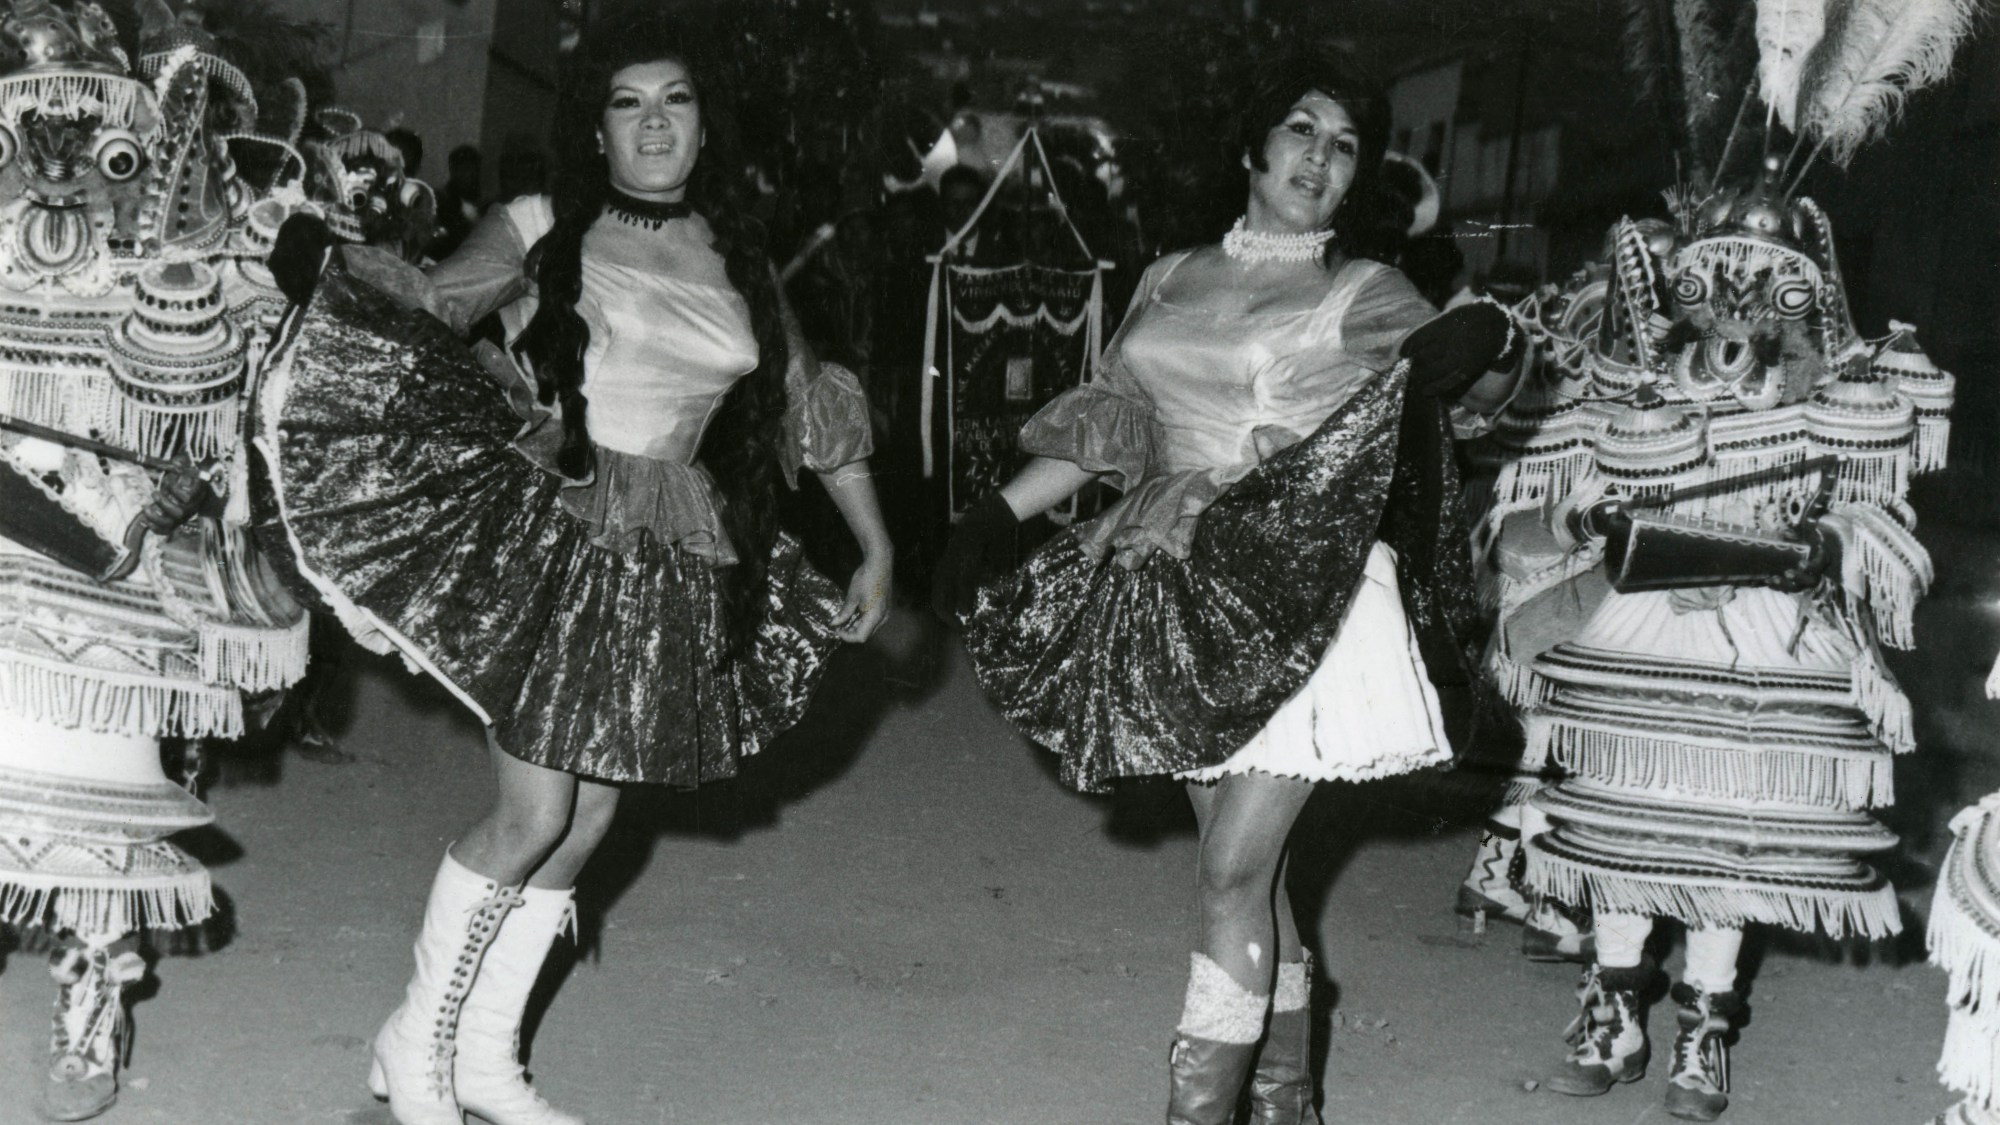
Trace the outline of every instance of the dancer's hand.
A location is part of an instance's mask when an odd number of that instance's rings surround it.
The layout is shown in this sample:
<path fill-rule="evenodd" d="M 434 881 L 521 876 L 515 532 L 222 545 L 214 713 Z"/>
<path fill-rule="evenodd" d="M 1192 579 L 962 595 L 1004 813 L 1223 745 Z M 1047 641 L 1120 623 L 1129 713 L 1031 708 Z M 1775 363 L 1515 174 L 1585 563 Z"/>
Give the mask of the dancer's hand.
<path fill-rule="evenodd" d="M 153 495 L 137 518 L 150 530 L 161 535 L 168 534 L 202 510 L 214 504 L 216 495 L 206 474 L 190 462 L 183 461 L 162 475 L 157 484 Z"/>
<path fill-rule="evenodd" d="M 891 604 L 893 560 L 886 552 L 865 557 L 850 581 L 845 599 L 833 623 L 840 640 L 852 643 L 865 642 L 886 619 Z"/>
<path fill-rule="evenodd" d="M 302 212 L 291 215 L 281 226 L 266 264 L 280 289 L 293 304 L 303 305 L 309 302 L 333 245 L 338 241 L 324 220 L 317 215 Z"/>

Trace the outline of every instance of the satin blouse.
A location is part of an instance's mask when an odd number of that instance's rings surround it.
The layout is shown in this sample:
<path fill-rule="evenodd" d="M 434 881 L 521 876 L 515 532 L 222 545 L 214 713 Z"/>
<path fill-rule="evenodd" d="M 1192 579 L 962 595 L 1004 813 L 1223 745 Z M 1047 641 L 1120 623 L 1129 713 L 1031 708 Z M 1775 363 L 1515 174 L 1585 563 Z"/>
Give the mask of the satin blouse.
<path fill-rule="evenodd" d="M 1030 420 L 1020 438 L 1027 452 L 1064 459 L 1106 475 L 1125 495 L 1080 532 L 1086 551 L 1134 567 L 1155 549 L 1187 558 L 1198 516 L 1227 488 L 1265 458 L 1303 439 L 1358 389 L 1393 369 L 1403 336 L 1437 313 L 1401 273 L 1373 261 L 1345 262 L 1324 299 L 1312 309 L 1278 313 L 1222 313 L 1176 304 L 1159 296 L 1164 282 L 1188 255 L 1165 257 L 1148 269 L 1093 381 L 1061 395 Z"/>

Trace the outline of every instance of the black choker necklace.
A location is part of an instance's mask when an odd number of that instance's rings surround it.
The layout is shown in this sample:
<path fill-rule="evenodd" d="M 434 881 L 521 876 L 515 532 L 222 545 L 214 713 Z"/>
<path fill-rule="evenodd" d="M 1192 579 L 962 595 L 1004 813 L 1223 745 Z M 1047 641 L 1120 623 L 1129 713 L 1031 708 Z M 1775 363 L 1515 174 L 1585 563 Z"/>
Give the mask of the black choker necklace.
<path fill-rule="evenodd" d="M 609 188 L 605 206 L 610 213 L 623 222 L 653 230 L 659 229 L 670 220 L 686 218 L 692 213 L 691 205 L 684 201 L 656 201 L 635 197 L 614 188 Z"/>

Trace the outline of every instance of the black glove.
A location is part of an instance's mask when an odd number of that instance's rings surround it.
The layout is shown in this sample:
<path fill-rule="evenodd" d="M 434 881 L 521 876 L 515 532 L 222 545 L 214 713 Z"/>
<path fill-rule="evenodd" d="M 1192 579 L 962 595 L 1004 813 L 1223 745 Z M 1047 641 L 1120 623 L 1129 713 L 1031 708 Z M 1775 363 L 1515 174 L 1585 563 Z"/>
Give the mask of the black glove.
<path fill-rule="evenodd" d="M 1005 570 L 1011 563 L 1015 532 L 1020 522 L 997 489 L 980 498 L 962 514 L 940 558 L 933 575 L 931 600 L 934 613 L 951 624 L 975 608 L 977 588 L 984 580 Z"/>
<path fill-rule="evenodd" d="M 326 261 L 329 249 L 338 241 L 322 218 L 308 213 L 295 213 L 284 221 L 276 237 L 267 265 L 280 289 L 293 304 L 304 305 L 310 300 Z"/>
<path fill-rule="evenodd" d="M 1511 317 L 1498 306 L 1483 301 L 1464 305 L 1440 314 L 1413 330 L 1405 339 L 1399 354 L 1410 362 L 1409 385 L 1413 392 L 1452 401 L 1464 393 L 1481 375 L 1518 356 L 1518 343 L 1509 348 Z"/>
<path fill-rule="evenodd" d="M 182 463 L 162 475 L 151 498 L 137 518 L 150 530 L 162 536 L 170 533 L 213 502 L 217 498 L 209 483 L 192 463 Z"/>

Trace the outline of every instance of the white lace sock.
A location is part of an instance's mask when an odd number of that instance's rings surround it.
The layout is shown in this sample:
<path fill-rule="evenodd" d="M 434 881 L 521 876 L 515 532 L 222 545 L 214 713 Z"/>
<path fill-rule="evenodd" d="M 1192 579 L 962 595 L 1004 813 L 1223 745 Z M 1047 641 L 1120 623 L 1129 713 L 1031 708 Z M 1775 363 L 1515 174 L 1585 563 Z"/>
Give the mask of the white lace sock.
<path fill-rule="evenodd" d="M 1191 965 L 1183 1012 L 1178 1028 L 1180 1033 L 1189 1037 L 1228 1043 L 1254 1043 L 1261 1037 L 1272 997 L 1247 991 L 1212 959 L 1199 952 L 1191 954 Z"/>
<path fill-rule="evenodd" d="M 1309 1001 L 1309 959 L 1295 962 L 1280 962 L 1277 967 L 1275 987 L 1271 1000 L 1272 1011 L 1294 1011 L 1305 1008 Z"/>

